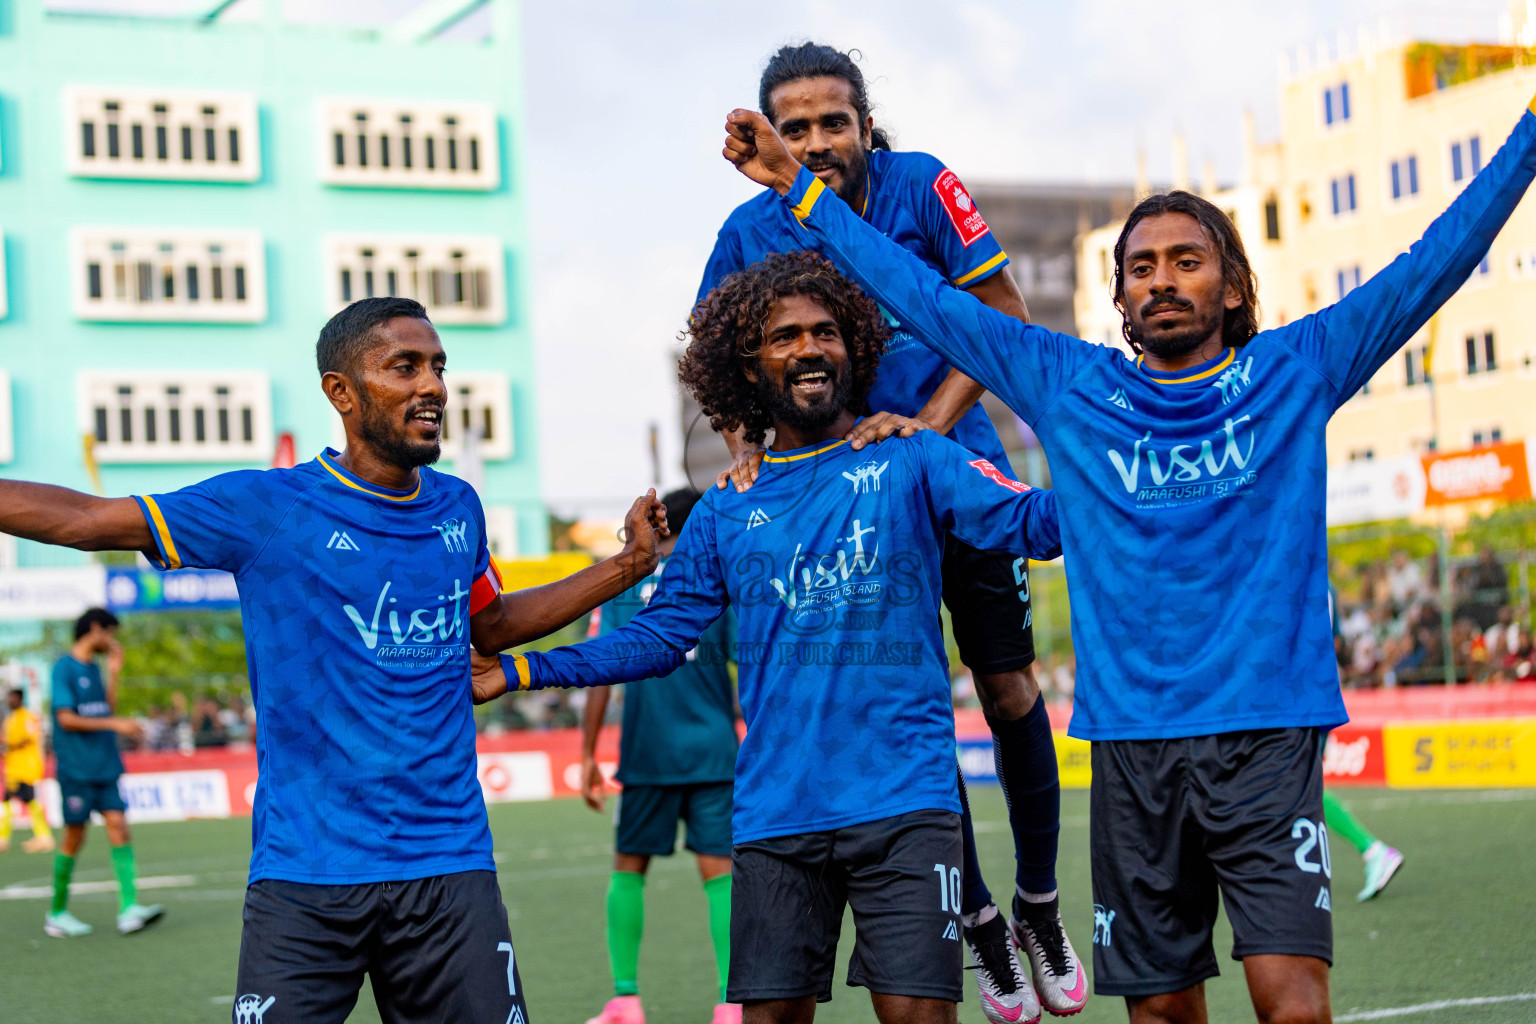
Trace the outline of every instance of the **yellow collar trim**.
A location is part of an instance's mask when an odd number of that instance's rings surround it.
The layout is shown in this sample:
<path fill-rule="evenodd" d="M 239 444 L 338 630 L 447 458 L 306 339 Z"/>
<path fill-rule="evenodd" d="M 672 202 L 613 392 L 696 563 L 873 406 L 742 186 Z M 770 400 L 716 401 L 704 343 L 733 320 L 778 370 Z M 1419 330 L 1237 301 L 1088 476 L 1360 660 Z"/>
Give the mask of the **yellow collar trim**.
<path fill-rule="evenodd" d="M 1149 379 L 1160 384 L 1181 384 L 1201 380 L 1211 377 L 1230 366 L 1235 360 L 1235 348 L 1229 348 L 1225 359 L 1215 366 L 1195 375 L 1177 379 L 1164 379 L 1149 375 Z M 1138 368 L 1142 367 L 1144 355 L 1138 357 L 1137 362 Z"/>
<path fill-rule="evenodd" d="M 316 456 L 323 467 L 339 481 L 348 487 L 370 495 L 393 501 L 402 502 L 412 500 L 419 496 L 421 489 L 421 481 L 419 471 L 417 485 L 414 491 L 408 495 L 402 496 L 392 495 L 369 489 L 358 484 L 349 479 L 334 467 L 325 459 L 324 455 Z"/>
<path fill-rule="evenodd" d="M 786 463 L 816 456 L 825 453 L 847 442 L 843 439 L 816 450 L 790 456 L 782 456 L 764 455 L 763 462 Z"/>

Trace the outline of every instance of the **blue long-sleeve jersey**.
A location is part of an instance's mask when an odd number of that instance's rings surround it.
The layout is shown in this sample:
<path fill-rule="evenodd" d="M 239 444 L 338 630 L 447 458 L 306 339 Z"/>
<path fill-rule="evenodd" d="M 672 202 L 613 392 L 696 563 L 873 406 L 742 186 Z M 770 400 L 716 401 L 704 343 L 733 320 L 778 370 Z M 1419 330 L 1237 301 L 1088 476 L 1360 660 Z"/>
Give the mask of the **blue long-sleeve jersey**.
<path fill-rule="evenodd" d="M 1061 550 L 1053 492 L 1028 489 L 953 441 L 926 432 L 855 451 L 844 441 L 766 455 L 757 482 L 748 493 L 710 489 L 694 508 L 648 606 L 621 628 L 584 644 L 508 659 L 508 674 L 526 688 L 602 685 L 668 674 L 729 604 L 737 613 L 739 698 L 748 732 L 736 762 L 733 832 L 735 842 L 837 828 L 923 809 L 958 810 L 949 673 L 940 626 L 940 556 L 946 531 L 979 548 L 1016 551 L 1021 579 L 1027 555 L 1051 559 Z"/>
<path fill-rule="evenodd" d="M 1115 351 L 1012 320 L 961 293 L 863 221 L 804 169 L 784 200 L 832 261 L 956 367 L 1001 397 L 1035 430 L 1047 452 L 1061 506 L 1078 674 L 1071 734 L 1090 739 L 1169 738 L 1265 727 L 1334 726 L 1347 720 L 1339 690 L 1326 606 L 1325 431 L 1330 417 L 1466 281 L 1536 175 L 1536 115 L 1526 112 L 1499 153 L 1409 251 L 1332 307 L 1255 337 L 1206 364 L 1171 374 L 1157 374 Z"/>

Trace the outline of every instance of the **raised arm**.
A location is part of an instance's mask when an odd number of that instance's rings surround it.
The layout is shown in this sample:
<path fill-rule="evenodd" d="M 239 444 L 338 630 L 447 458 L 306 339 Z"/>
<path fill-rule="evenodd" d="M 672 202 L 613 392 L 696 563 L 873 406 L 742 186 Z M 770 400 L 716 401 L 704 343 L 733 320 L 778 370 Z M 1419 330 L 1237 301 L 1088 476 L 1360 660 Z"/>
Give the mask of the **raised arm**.
<path fill-rule="evenodd" d="M 1466 282 L 1526 192 L 1536 173 L 1536 106 L 1534 99 L 1501 149 L 1414 245 L 1365 283 L 1335 304 L 1276 332 L 1282 342 L 1326 376 L 1339 389 L 1339 402 L 1346 400 L 1427 323 L 1430 318 Z"/>
<path fill-rule="evenodd" d="M 736 110 L 729 116 L 724 154 L 744 175 L 781 193 L 820 251 L 875 299 L 921 341 L 970 378 L 999 396 L 1028 422 L 1033 423 L 1086 360 L 1085 353 L 1094 347 L 1020 321 L 961 292 L 916 257 L 863 221 L 814 176 L 793 160 L 767 120 L 753 111 Z"/>
<path fill-rule="evenodd" d="M 137 502 L 130 498 L 106 499 L 57 486 L 20 481 L 0 480 L 0 532 L 31 540 L 89 551 L 108 550 L 144 551 L 152 556 L 156 550 L 149 526 Z"/>
<path fill-rule="evenodd" d="M 634 502 L 625 519 L 625 546 L 620 553 L 555 583 L 502 594 L 471 617 L 471 642 L 480 653 L 488 655 L 536 640 L 560 629 L 618 595 L 654 572 L 658 560 L 657 545 L 659 536 L 668 536 L 665 507 L 657 499 L 654 488 Z"/>

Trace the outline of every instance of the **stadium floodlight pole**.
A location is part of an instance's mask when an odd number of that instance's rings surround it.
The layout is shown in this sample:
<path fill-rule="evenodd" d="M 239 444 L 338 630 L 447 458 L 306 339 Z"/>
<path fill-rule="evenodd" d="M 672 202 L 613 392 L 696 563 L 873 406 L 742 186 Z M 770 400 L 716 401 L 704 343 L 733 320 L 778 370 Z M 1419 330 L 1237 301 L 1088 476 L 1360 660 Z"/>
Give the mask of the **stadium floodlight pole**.
<path fill-rule="evenodd" d="M 1094 742 L 1092 836 L 1095 913 L 1095 991 L 1126 997 L 1132 1020 L 1205 1021 L 1204 980 L 1217 974 L 1210 945 L 1219 889 L 1258 1017 L 1302 1022 L 1329 1020 L 1328 972 L 1332 957 L 1332 904 L 1324 843 L 1321 759 L 1324 732 L 1346 721 L 1328 615 L 1325 434 L 1329 419 L 1466 281 L 1536 177 L 1535 101 L 1495 156 L 1410 249 L 1338 303 L 1273 330 L 1259 331 L 1255 281 L 1237 230 L 1220 208 L 1184 191 L 1150 196 L 1134 208 L 1115 247 L 1116 302 L 1136 358 L 1006 317 L 954 289 L 923 262 L 870 226 L 794 158 L 763 115 L 740 109 L 728 115 L 723 155 L 750 179 L 776 190 L 821 251 L 940 356 L 997 395 L 1034 429 L 1049 457 L 1058 494 L 1079 664 L 1070 734 Z M 1138 880 L 1165 872 L 1171 880 L 1163 893 L 1148 893 Z"/>

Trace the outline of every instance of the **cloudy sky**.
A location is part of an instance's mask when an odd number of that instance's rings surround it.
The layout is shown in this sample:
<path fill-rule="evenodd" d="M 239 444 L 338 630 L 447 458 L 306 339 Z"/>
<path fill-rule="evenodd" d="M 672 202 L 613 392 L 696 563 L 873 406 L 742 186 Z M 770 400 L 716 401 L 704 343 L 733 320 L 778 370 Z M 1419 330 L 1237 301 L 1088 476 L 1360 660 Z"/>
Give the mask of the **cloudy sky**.
<path fill-rule="evenodd" d="M 781 43 L 812 39 L 862 51 L 879 122 L 893 130 L 897 148 L 932 151 L 969 181 L 1130 181 L 1138 147 L 1146 150 L 1154 179 L 1170 176 L 1172 134 L 1185 134 L 1193 168 L 1211 159 L 1223 181 L 1239 173 L 1240 115 L 1251 108 L 1263 139 L 1273 136 L 1277 120 L 1278 60 L 1284 51 L 1387 24 L 1398 34 L 1448 41 L 1492 40 L 1507 0 L 1286 0 L 1189 0 L 1173 5 L 1117 0 L 790 0 L 753 4 L 706 0 L 523 0 L 525 59 L 534 319 L 539 358 L 540 442 L 545 498 L 564 514 L 610 515 L 651 482 L 646 427 L 661 425 L 665 486 L 682 482 L 673 346 L 721 220 L 753 191 L 719 156 L 724 114 L 735 105 L 755 105 L 757 77 L 768 54 Z M 363 25 L 386 23 L 421 0 L 284 0 L 294 17 Z M 48 0 L 51 8 L 184 10 L 199 0 Z M 486 20 L 474 15 L 454 35 L 472 38 Z"/>

